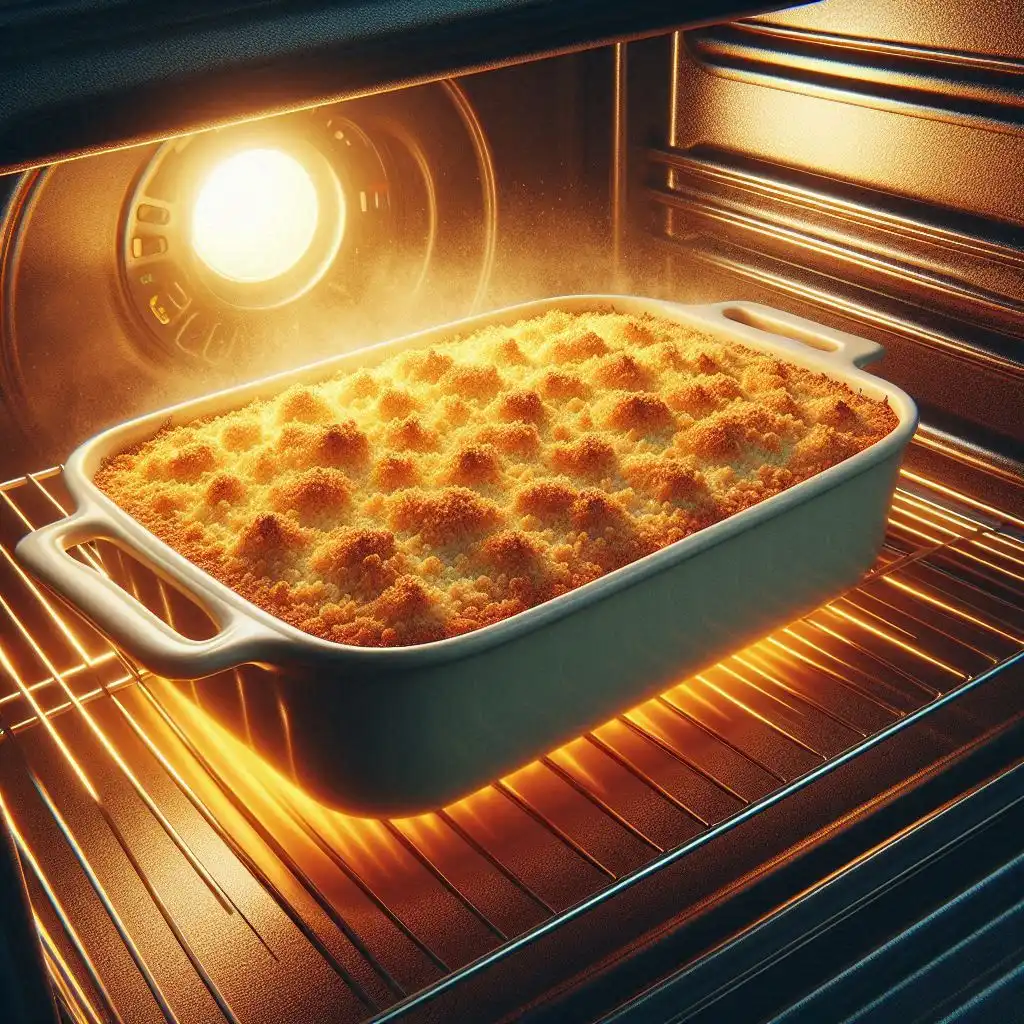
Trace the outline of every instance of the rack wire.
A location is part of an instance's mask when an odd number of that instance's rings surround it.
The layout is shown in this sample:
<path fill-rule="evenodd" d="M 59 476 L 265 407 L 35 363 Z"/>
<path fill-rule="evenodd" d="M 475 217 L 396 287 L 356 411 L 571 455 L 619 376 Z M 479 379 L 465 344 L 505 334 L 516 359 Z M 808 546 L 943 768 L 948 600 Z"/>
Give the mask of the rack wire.
<path fill-rule="evenodd" d="M 392 1018 L 488 958 L 496 957 L 761 806 L 897 726 L 982 681 L 1024 651 L 1024 520 L 936 481 L 904 470 L 879 563 L 858 588 L 464 800 L 433 813 L 397 820 L 356 819 L 318 805 L 291 780 L 287 763 L 273 765 L 217 726 L 202 708 L 211 695 L 239 684 L 231 674 L 198 684 L 173 684 L 148 674 L 25 575 L 11 554 L 19 536 L 64 514 L 69 500 L 58 468 L 0 485 L 0 798 L 24 866 L 47 968 L 69 1015 L 79 1022 L 308 1020 L 355 1021 Z M 115 548 L 99 543 L 80 548 L 79 558 L 111 575 L 174 625 L 201 636 L 204 620 L 189 603 Z"/>

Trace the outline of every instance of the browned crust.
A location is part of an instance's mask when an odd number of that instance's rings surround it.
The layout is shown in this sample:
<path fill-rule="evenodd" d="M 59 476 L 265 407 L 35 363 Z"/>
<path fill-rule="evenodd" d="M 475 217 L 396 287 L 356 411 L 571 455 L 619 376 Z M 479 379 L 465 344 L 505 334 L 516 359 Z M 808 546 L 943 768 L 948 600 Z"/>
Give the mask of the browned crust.
<path fill-rule="evenodd" d="M 898 419 L 886 403 L 872 400 L 833 380 L 736 345 L 726 345 L 667 320 L 610 313 L 572 315 L 560 311 L 507 327 L 494 327 L 310 385 L 293 385 L 274 400 L 253 402 L 233 412 L 170 428 L 106 461 L 95 478 L 99 487 L 152 532 L 245 597 L 300 629 L 336 642 L 365 646 L 410 645 L 466 633 L 551 599 L 810 477 L 871 445 L 894 429 Z"/>

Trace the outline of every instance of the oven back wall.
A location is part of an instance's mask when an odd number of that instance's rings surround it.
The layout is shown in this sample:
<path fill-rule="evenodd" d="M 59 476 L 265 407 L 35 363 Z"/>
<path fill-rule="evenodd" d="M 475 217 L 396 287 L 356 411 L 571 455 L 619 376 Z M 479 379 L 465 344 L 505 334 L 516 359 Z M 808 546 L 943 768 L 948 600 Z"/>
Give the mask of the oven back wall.
<path fill-rule="evenodd" d="M 1024 350 L 1024 197 L 1019 175 L 1024 159 L 1024 24 L 1017 4 L 1004 0 L 965 5 L 916 0 L 896 6 L 876 0 L 829 0 L 793 11 L 684 33 L 676 40 L 676 100 L 666 146 L 647 150 L 650 190 L 643 193 L 655 234 L 667 248 L 675 288 L 686 298 L 756 297 L 876 338 L 891 349 L 880 371 L 915 394 L 930 427 L 968 437 L 984 447 L 1019 456 L 1024 420 L 1020 413 Z"/>

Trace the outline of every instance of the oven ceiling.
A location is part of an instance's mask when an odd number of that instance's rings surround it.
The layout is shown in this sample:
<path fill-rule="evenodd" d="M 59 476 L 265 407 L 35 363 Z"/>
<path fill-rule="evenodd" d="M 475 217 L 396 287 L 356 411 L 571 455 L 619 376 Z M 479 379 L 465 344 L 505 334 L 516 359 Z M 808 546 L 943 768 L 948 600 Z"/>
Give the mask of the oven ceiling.
<path fill-rule="evenodd" d="M 188 0 L 173 4 L 151 0 L 68 0 L 64 2 L 0 1 L 0 170 L 17 170 L 104 149 L 149 141 L 233 121 L 325 102 L 519 59 L 733 17 L 788 4 L 770 0 L 635 0 L 621 5 L 601 0 L 347 0 Z"/>

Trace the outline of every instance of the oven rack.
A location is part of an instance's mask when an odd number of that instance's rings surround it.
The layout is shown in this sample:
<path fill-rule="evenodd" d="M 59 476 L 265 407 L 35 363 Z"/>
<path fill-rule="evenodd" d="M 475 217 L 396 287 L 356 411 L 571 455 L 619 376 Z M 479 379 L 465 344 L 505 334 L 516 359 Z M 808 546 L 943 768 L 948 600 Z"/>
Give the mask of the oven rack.
<path fill-rule="evenodd" d="M 69 500 L 57 468 L 0 485 L 0 795 L 25 871 L 47 968 L 68 1014 L 77 1022 L 354 1021 L 429 1018 L 431 1004 L 488 968 L 774 806 L 903 731 L 1005 675 L 1024 653 L 1024 521 L 921 474 L 904 470 L 880 561 L 858 588 L 493 785 L 436 813 L 386 821 L 353 818 L 318 806 L 288 778 L 287 764 L 272 768 L 202 715 L 201 700 L 236 683 L 231 674 L 196 685 L 172 684 L 139 671 L 123 654 L 26 576 L 11 556 L 20 535 L 63 514 Z M 80 556 L 112 575 L 179 628 L 202 629 L 193 606 L 115 548 L 91 544 Z M 1001 723 L 976 720 L 978 734 Z"/>

